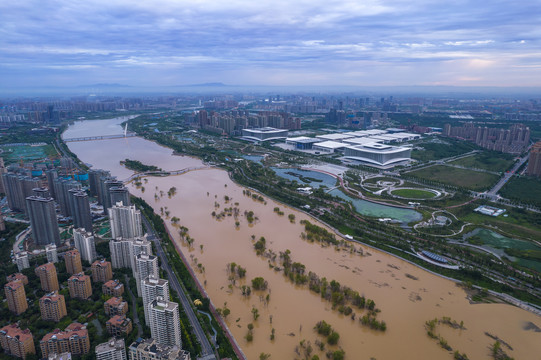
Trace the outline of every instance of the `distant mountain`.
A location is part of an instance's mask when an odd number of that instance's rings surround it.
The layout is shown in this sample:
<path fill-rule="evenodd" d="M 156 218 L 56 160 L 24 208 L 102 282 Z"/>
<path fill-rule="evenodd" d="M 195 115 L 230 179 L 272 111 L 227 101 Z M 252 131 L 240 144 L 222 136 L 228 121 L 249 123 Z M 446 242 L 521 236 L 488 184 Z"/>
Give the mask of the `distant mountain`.
<path fill-rule="evenodd" d="M 195 87 L 225 87 L 230 86 L 232 85 L 227 85 L 223 83 L 219 82 L 213 82 L 209 83 L 193 84 L 186 85 L 182 85 L 180 86 Z"/>
<path fill-rule="evenodd" d="M 77 86 L 80 88 L 126 88 L 131 87 L 133 86 L 123 84 L 113 83 L 100 83 L 96 84 L 92 84 L 84 85 Z"/>

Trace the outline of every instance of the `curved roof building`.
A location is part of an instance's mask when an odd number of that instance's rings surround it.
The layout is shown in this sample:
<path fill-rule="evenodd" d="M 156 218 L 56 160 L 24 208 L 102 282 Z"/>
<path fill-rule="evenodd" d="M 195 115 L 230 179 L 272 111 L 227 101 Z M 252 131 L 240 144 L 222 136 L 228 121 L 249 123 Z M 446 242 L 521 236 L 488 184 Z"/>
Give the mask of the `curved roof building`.
<path fill-rule="evenodd" d="M 358 161 L 368 165 L 380 167 L 387 167 L 397 165 L 401 163 L 409 161 L 411 158 L 411 147 L 400 147 L 377 143 L 370 143 L 356 146 L 348 146 L 345 150 L 345 157 L 348 159 Z"/>

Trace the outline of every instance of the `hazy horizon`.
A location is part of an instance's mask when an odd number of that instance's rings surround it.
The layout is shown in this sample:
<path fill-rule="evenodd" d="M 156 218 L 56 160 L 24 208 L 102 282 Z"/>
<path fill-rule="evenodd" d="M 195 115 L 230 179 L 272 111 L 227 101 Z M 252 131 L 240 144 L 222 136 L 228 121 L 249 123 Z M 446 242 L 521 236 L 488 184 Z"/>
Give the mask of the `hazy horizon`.
<path fill-rule="evenodd" d="M 236 0 L 226 2 L 189 0 L 181 2 L 170 0 L 135 2 L 124 0 L 92 0 L 81 2 L 62 0 L 45 2 L 30 0 L 0 4 L 0 74 L 3 85 L 0 92 L 7 94 L 37 92 L 48 89 L 75 89 L 101 84 L 110 91 L 116 84 L 145 92 L 187 86 L 191 84 L 218 83 L 247 88 L 262 87 L 363 88 L 386 87 L 496 87 L 524 88 L 535 93 L 541 86 L 541 26 L 538 18 L 541 2 L 512 3 L 499 1 L 481 3 L 467 0 L 457 2 L 385 0 L 351 1 L 254 1 Z"/>

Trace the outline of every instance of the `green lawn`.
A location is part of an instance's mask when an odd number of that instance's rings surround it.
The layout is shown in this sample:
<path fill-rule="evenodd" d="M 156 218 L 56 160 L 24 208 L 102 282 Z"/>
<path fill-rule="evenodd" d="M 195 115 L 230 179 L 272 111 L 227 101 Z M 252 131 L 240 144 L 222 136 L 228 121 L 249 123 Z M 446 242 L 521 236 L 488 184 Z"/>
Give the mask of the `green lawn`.
<path fill-rule="evenodd" d="M 536 178 L 530 177 L 517 177 L 515 176 L 500 190 L 499 194 L 503 197 L 513 200 L 517 200 L 521 202 L 531 204 L 537 206 L 541 206 L 541 180 Z"/>
<path fill-rule="evenodd" d="M 422 162 L 433 160 L 437 160 L 459 155 L 463 154 L 478 148 L 475 144 L 464 141 L 460 141 L 452 139 L 446 138 L 441 142 L 422 142 L 414 145 L 415 147 L 422 148 L 422 150 L 414 149 L 412 152 L 411 157 Z"/>
<path fill-rule="evenodd" d="M 450 164 L 458 165 L 470 168 L 474 168 L 481 169 L 498 172 L 504 172 L 512 166 L 514 162 L 514 157 L 513 155 L 489 151 L 485 151 L 478 154 L 453 161 Z"/>
<path fill-rule="evenodd" d="M 422 179 L 430 180 L 449 185 L 475 190 L 484 190 L 496 183 L 499 178 L 497 175 L 470 170 L 462 169 L 440 165 L 437 165 L 411 172 L 407 174 Z"/>
<path fill-rule="evenodd" d="M 427 199 L 432 198 L 436 196 L 436 194 L 432 192 L 420 189 L 397 189 L 390 192 L 394 195 L 399 196 L 404 198 L 415 199 Z"/>

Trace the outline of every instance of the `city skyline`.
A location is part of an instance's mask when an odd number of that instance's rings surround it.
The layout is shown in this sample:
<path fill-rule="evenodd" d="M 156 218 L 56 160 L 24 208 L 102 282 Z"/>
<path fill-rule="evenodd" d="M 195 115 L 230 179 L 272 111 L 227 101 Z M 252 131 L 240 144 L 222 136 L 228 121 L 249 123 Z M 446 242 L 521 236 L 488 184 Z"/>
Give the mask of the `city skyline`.
<path fill-rule="evenodd" d="M 45 4 L 37 1 L 0 4 L 0 50 L 1 74 L 6 88 L 15 92 L 18 88 L 79 87 L 105 83 L 108 87 L 162 88 L 193 84 L 220 83 L 241 86 L 512 86 L 541 87 L 541 55 L 538 50 L 540 28 L 536 16 L 541 10 L 539 1 L 522 4 L 493 2 L 480 4 L 470 1 L 447 3 L 420 1 L 411 4 L 401 1 L 332 1 L 258 2 L 154 1 L 141 3 L 94 0 L 76 4 L 63 0 Z"/>

